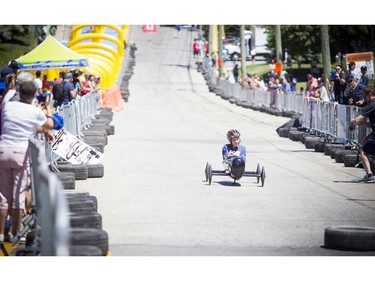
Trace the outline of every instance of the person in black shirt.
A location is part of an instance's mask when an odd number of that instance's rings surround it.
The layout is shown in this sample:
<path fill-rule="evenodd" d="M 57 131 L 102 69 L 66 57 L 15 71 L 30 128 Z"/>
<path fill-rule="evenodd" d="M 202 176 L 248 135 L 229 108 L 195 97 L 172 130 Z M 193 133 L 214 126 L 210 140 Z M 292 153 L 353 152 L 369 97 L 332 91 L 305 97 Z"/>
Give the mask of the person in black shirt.
<path fill-rule="evenodd" d="M 371 183 L 375 182 L 375 178 L 372 172 L 370 163 L 369 159 L 369 155 L 375 155 L 375 91 L 371 88 L 368 87 L 363 90 L 363 96 L 366 104 L 363 108 L 362 113 L 350 121 L 349 126 L 349 130 L 354 130 L 356 125 L 365 126 L 363 127 L 371 128 L 372 132 L 363 139 L 364 144 L 360 149 L 360 158 L 364 168 L 367 174 L 359 181 L 362 182 Z M 369 122 L 363 122 L 368 118 Z"/>

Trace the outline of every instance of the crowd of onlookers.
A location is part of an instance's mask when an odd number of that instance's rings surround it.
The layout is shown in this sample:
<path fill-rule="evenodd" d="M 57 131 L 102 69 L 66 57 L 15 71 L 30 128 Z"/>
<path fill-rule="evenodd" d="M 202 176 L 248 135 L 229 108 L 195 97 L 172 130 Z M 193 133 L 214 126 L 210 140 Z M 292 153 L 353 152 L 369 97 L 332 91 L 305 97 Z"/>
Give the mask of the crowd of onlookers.
<path fill-rule="evenodd" d="M 43 75 L 38 69 L 33 76 L 30 72 L 20 71 L 17 61 L 11 60 L 7 66 L 1 69 L 0 78 L 0 175 L 1 182 L 0 187 L 0 243 L 9 240 L 17 234 L 21 225 L 21 220 L 26 214 L 28 207 L 31 202 L 30 181 L 30 169 L 28 157 L 28 139 L 40 133 L 44 141 L 54 141 L 54 130 L 59 130 L 63 125 L 63 118 L 54 112 L 56 108 L 67 104 L 72 100 L 99 90 L 100 76 L 74 69 L 67 72 L 60 72 L 60 76 L 48 81 L 47 75 Z"/>
<path fill-rule="evenodd" d="M 263 77 L 257 74 L 246 74 L 243 80 L 239 74 L 239 70 L 237 62 L 233 62 L 233 68 L 226 68 L 223 78 L 232 83 L 238 83 L 244 88 L 252 89 L 271 90 L 287 94 L 298 92 L 306 95 L 306 98 L 313 100 L 321 100 L 327 102 L 336 102 L 340 104 L 362 106 L 364 102 L 362 92 L 368 86 L 369 80 L 367 66 L 362 64 L 360 68 L 360 73 L 355 72 L 356 63 L 352 62 L 348 63 L 348 70 L 346 71 L 339 65 L 336 66 L 334 71 L 332 71 L 328 77 L 323 74 L 319 77 L 315 77 L 312 73 L 307 74 L 305 87 L 297 88 L 297 79 L 291 74 L 286 71 L 277 71 L 276 63 L 273 59 L 269 65 L 269 72 Z M 328 89 L 325 85 L 326 80 L 328 83 Z"/>

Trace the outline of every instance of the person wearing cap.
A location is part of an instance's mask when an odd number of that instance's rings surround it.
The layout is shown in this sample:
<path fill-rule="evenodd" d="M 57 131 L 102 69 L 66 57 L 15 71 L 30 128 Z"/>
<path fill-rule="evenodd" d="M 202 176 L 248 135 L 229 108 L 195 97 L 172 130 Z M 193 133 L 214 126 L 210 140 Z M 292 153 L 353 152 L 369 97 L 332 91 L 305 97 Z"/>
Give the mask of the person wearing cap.
<path fill-rule="evenodd" d="M 19 90 L 20 102 L 15 102 L 9 101 L 3 104 L 2 115 L 2 133 L 0 137 L 0 176 L 1 180 L 0 189 L 0 242 L 3 242 L 5 237 L 5 227 L 8 211 L 10 209 L 12 220 L 12 229 L 11 233 L 14 237 L 18 233 L 21 220 L 26 213 L 26 208 L 27 204 L 26 199 L 29 186 L 29 181 L 30 169 L 28 155 L 28 146 L 30 137 L 34 137 L 36 133 L 41 133 L 54 127 L 54 123 L 50 107 L 47 103 L 47 117 L 39 107 L 31 105 L 35 95 L 37 88 L 33 80 L 26 80 L 19 84 Z"/>
<path fill-rule="evenodd" d="M 3 95 L 4 92 L 6 87 L 6 78 L 8 74 L 17 74 L 17 72 L 19 68 L 18 62 L 14 60 L 11 60 L 6 67 L 2 68 L 0 74 L 0 95 Z"/>
<path fill-rule="evenodd" d="M 67 73 L 65 73 L 63 83 L 64 94 L 64 98 L 62 101 L 57 103 L 56 106 L 58 106 L 67 105 L 70 101 L 71 100 L 75 98 L 77 94 L 77 89 L 74 88 L 73 81 L 73 74 L 69 72 Z"/>
<path fill-rule="evenodd" d="M 344 100 L 344 104 L 351 105 L 361 106 L 363 105 L 365 101 L 362 94 L 362 90 L 367 87 L 358 83 L 355 79 L 351 77 L 348 81 L 348 95 Z"/>
<path fill-rule="evenodd" d="M 365 65 L 361 66 L 360 71 L 361 69 L 361 73 L 360 76 L 358 80 L 358 83 L 366 87 L 368 86 L 369 80 L 367 72 L 367 67 L 368 66 Z"/>

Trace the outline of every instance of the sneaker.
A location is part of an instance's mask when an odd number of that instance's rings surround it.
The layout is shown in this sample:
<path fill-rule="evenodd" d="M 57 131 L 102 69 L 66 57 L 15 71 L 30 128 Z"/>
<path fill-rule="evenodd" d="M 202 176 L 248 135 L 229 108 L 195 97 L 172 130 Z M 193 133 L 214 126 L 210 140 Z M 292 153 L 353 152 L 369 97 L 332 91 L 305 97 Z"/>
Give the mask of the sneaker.
<path fill-rule="evenodd" d="M 360 182 L 373 183 L 375 182 L 375 178 L 374 175 L 370 175 L 369 177 L 369 175 L 365 175 L 361 180 L 358 181 Z"/>

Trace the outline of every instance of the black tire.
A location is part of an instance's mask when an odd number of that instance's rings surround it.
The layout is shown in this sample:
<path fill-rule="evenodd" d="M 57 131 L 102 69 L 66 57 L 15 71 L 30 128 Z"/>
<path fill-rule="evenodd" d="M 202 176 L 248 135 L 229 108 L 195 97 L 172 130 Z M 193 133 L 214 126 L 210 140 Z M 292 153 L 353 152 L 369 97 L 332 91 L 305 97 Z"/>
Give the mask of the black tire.
<path fill-rule="evenodd" d="M 327 143 L 327 144 L 324 149 L 324 154 L 326 155 L 330 155 L 330 153 L 333 148 L 337 148 L 340 147 L 344 148 L 344 145 L 342 144 L 337 144 Z"/>
<path fill-rule="evenodd" d="M 111 122 L 112 121 L 107 118 L 99 118 L 97 119 L 92 119 L 91 122 L 92 125 L 109 125 Z"/>
<path fill-rule="evenodd" d="M 320 141 L 320 138 L 318 137 L 306 137 L 305 140 L 305 147 L 308 149 L 315 149 L 315 144 Z"/>
<path fill-rule="evenodd" d="M 264 167 L 262 167 L 261 174 L 261 185 L 263 188 L 265 180 L 266 176 Z"/>
<path fill-rule="evenodd" d="M 209 185 L 211 185 L 212 179 L 212 168 L 211 163 L 208 168 L 208 181 Z"/>
<path fill-rule="evenodd" d="M 88 178 L 100 178 L 104 176 L 104 165 L 100 163 L 96 164 L 89 164 L 87 165 L 88 171 Z"/>
<path fill-rule="evenodd" d="M 311 137 L 315 135 L 312 135 L 309 133 L 304 132 L 304 133 L 300 135 L 300 140 L 304 145 L 305 143 L 306 137 Z"/>
<path fill-rule="evenodd" d="M 357 154 L 348 154 L 344 156 L 344 166 L 347 167 L 355 167 L 355 165 L 359 162 L 359 158 Z"/>
<path fill-rule="evenodd" d="M 85 136 L 82 138 L 84 142 L 88 144 L 91 143 L 96 143 L 104 145 L 107 145 L 107 138 L 103 136 Z"/>
<path fill-rule="evenodd" d="M 324 247 L 331 249 L 343 250 L 364 251 L 375 251 L 375 228 L 371 227 L 342 226 L 330 226 L 325 229 L 324 236 Z"/>
<path fill-rule="evenodd" d="M 292 130 L 294 131 L 289 131 L 288 136 L 290 140 L 295 141 L 300 141 L 301 136 L 303 133 L 304 132 L 296 131 Z"/>
<path fill-rule="evenodd" d="M 207 161 L 205 168 L 205 182 L 209 181 L 208 180 L 208 170 L 209 164 Z"/>
<path fill-rule="evenodd" d="M 70 217 L 70 226 L 73 228 L 93 228 L 102 229 L 102 217 L 100 213 L 94 212 L 90 212 L 92 213 L 74 213 L 70 214 L 69 219 Z"/>
<path fill-rule="evenodd" d="M 68 200 L 68 208 L 71 213 L 85 213 L 96 212 L 98 211 L 97 207 L 97 203 L 90 199 L 83 199 L 79 200 Z"/>
<path fill-rule="evenodd" d="M 287 127 L 283 127 L 285 128 L 279 128 L 279 129 L 278 133 L 280 137 L 287 138 L 289 137 L 289 129 L 291 128 Z"/>
<path fill-rule="evenodd" d="M 70 245 L 69 248 L 69 256 L 102 256 L 102 252 L 100 248 L 95 246 L 87 245 Z"/>
<path fill-rule="evenodd" d="M 90 195 L 89 192 L 85 192 L 73 191 L 64 191 L 64 194 L 67 198 L 72 197 L 80 197 L 84 196 L 85 197 Z"/>
<path fill-rule="evenodd" d="M 69 204 L 69 202 L 78 201 L 84 201 L 88 200 L 93 201 L 97 212 L 98 208 L 98 201 L 96 196 L 90 195 L 85 196 L 81 195 L 83 196 L 66 197 L 68 201 Z"/>
<path fill-rule="evenodd" d="M 108 249 L 109 245 L 108 240 L 108 236 L 107 232 L 101 229 L 91 228 L 73 228 L 71 229 L 70 230 L 70 245 L 88 245 L 95 246 L 101 249 L 102 255 L 102 256 L 106 256 L 108 253 Z"/>
<path fill-rule="evenodd" d="M 338 163 L 344 163 L 344 156 L 348 154 L 353 155 L 357 155 L 358 152 L 355 150 L 340 150 L 335 153 L 335 161 Z"/>
<path fill-rule="evenodd" d="M 102 144 L 96 143 L 92 142 L 94 143 L 87 142 L 87 144 L 96 150 L 102 153 L 104 153 L 104 145 Z"/>
<path fill-rule="evenodd" d="M 335 153 L 340 150 L 344 150 L 345 149 L 344 146 L 342 147 L 336 147 L 331 149 L 330 154 L 331 159 L 335 159 Z"/>
<path fill-rule="evenodd" d="M 315 143 L 315 148 L 314 146 L 315 152 L 324 152 L 324 148 L 326 143 L 324 142 L 318 141 L 320 142 Z"/>
<path fill-rule="evenodd" d="M 56 172 L 54 173 L 61 182 L 64 190 L 74 190 L 75 188 L 75 174 L 71 172 Z"/>
<path fill-rule="evenodd" d="M 75 175 L 75 180 L 83 180 L 87 179 L 88 175 L 88 170 L 86 165 L 79 165 L 67 164 L 64 164 L 60 165 L 56 165 L 56 168 L 61 172 L 73 172 Z"/>

